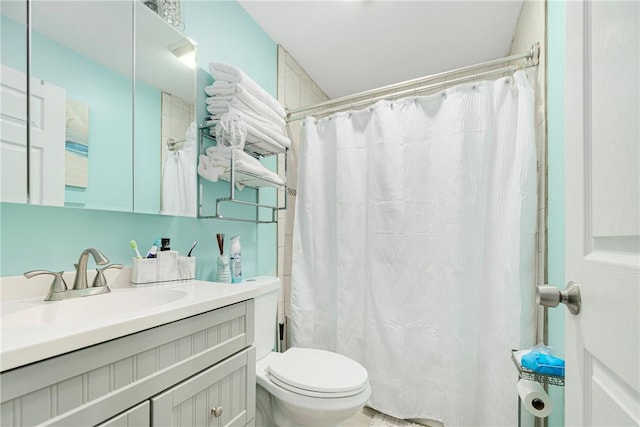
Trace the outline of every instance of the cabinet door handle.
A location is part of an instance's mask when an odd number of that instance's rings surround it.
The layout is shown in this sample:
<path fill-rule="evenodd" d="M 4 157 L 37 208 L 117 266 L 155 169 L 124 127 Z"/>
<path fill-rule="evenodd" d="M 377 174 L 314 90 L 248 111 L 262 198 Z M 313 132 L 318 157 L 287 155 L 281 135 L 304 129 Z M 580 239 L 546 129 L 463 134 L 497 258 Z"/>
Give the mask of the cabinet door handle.
<path fill-rule="evenodd" d="M 217 406 L 219 407 L 212 408 L 211 411 L 211 415 L 212 415 L 217 418 L 221 416 L 223 412 L 223 407 L 221 406 Z"/>

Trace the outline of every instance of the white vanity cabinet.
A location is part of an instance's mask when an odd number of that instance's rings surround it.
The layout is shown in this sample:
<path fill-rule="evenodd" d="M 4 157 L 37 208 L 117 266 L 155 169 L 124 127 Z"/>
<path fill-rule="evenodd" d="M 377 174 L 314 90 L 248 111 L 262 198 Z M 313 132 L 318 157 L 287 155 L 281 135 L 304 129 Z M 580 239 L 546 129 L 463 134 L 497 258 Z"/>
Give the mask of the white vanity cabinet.
<path fill-rule="evenodd" d="M 63 426 L 102 426 L 109 427 L 230 425 L 241 426 L 253 423 L 255 404 L 254 304 L 252 299 L 241 302 L 145 330 L 102 343 L 0 373 L 1 400 L 0 423 L 3 427 L 40 425 Z"/>
<path fill-rule="evenodd" d="M 255 402 L 255 376 L 249 373 L 249 366 L 255 367 L 255 351 L 244 351 L 238 354 L 170 389 L 158 396 L 151 399 L 152 403 L 152 417 L 154 421 L 153 426 L 191 426 L 195 427 L 206 426 L 244 426 L 254 418 L 255 404 L 248 406 L 246 402 Z M 250 377 L 254 378 L 253 383 L 248 382 Z"/>

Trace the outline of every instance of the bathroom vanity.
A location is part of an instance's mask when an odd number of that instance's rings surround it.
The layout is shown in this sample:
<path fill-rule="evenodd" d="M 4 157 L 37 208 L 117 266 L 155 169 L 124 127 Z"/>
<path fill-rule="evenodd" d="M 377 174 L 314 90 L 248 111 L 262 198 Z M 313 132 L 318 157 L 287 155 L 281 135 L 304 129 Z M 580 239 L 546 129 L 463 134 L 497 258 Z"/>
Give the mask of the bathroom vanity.
<path fill-rule="evenodd" d="M 200 426 L 204 425 L 241 426 L 255 424 L 255 394 L 254 296 L 259 292 L 249 284 L 232 285 L 195 281 L 189 285 L 170 288 L 113 290 L 110 294 L 46 303 L 17 301 L 2 304 L 1 403 L 1 426 L 57 425 L 62 426 Z M 136 310 L 136 302 L 150 299 L 161 304 Z M 107 312 L 101 313 L 96 308 L 98 303 Z M 82 313 L 83 302 L 90 308 Z M 126 306 L 124 299 L 133 301 Z M 127 307 L 124 313 L 119 307 Z"/>

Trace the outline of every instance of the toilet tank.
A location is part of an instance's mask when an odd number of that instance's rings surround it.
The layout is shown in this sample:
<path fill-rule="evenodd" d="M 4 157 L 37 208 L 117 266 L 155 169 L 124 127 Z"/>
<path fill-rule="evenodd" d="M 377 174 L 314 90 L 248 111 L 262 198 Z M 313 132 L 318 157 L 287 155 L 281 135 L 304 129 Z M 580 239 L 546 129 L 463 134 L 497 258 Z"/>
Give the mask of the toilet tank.
<path fill-rule="evenodd" d="M 246 279 L 247 285 L 257 286 L 260 290 L 260 294 L 255 297 L 255 335 L 256 359 L 259 360 L 270 353 L 275 348 L 277 333 L 277 314 L 278 300 L 280 285 L 280 280 L 276 277 L 261 276 L 254 279 Z"/>

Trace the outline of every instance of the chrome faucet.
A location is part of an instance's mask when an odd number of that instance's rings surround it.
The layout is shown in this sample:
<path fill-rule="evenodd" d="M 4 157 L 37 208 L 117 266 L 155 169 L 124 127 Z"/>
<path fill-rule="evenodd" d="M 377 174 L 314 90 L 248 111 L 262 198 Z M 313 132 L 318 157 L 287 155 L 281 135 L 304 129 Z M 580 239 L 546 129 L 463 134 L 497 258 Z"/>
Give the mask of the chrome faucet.
<path fill-rule="evenodd" d="M 49 274 L 54 276 L 54 280 L 44 301 L 54 301 L 77 297 L 107 293 L 111 291 L 107 284 L 106 279 L 104 275 L 104 271 L 112 268 L 121 269 L 124 267 L 120 264 L 114 264 L 101 268 L 96 268 L 96 276 L 90 288 L 87 284 L 87 263 L 89 255 L 92 255 L 97 265 L 103 265 L 108 264 L 109 260 L 98 250 L 94 248 L 89 248 L 82 252 L 77 264 L 73 264 L 76 268 L 76 273 L 72 290 L 68 288 L 63 278 L 63 272 L 54 272 L 43 270 L 35 270 L 24 273 L 24 276 L 28 278 L 44 274 Z"/>
<path fill-rule="evenodd" d="M 97 265 L 103 265 L 108 264 L 109 260 L 98 250 L 94 248 L 84 249 L 79 258 L 78 263 L 73 265 L 76 267 L 76 273 L 73 286 L 73 290 L 88 289 L 87 280 L 87 263 L 89 254 L 92 255 Z"/>

